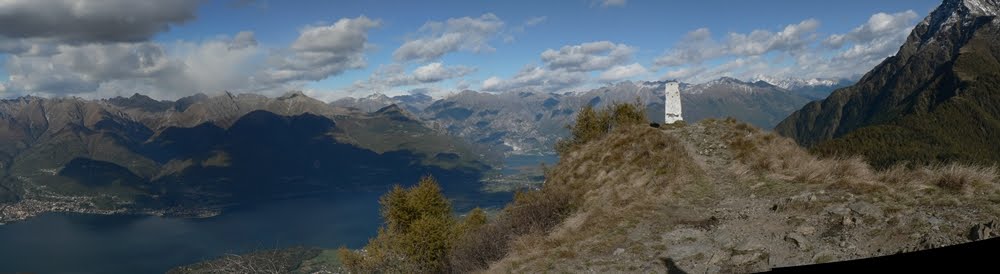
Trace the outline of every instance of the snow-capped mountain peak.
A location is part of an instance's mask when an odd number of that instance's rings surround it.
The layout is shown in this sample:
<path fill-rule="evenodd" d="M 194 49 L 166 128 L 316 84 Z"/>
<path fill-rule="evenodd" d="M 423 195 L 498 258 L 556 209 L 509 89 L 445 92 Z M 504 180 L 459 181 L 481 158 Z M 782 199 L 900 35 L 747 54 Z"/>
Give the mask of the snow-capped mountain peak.
<path fill-rule="evenodd" d="M 771 85 L 766 83 L 761 84 L 742 81 L 738 79 L 730 77 L 720 77 L 720 78 L 700 84 L 687 86 L 682 85 L 681 90 L 682 94 L 699 94 L 708 91 L 720 91 L 750 93 L 755 93 L 762 89 L 775 88 Z"/>
<path fill-rule="evenodd" d="M 968 27 L 975 21 L 974 18 L 985 17 L 995 17 L 991 19 L 993 24 L 1000 24 L 1000 20 L 995 19 L 1000 13 L 1000 0 L 946 0 L 917 26 L 917 29 L 927 29 L 926 34 L 922 31 L 913 33 L 921 36 L 912 38 L 920 39 L 923 45 L 947 37 L 948 31 L 956 27 L 963 28 Z M 955 24 L 961 22 L 960 27 Z"/>
<path fill-rule="evenodd" d="M 762 81 L 785 89 L 792 90 L 813 87 L 828 87 L 842 85 L 845 79 L 828 79 L 814 78 L 810 79 L 788 78 L 782 78 L 759 75 L 751 78 L 750 82 L 755 82 Z"/>
<path fill-rule="evenodd" d="M 391 98 L 386 95 L 382 93 L 376 92 L 365 97 L 365 99 L 373 101 L 382 102 L 392 102 L 392 98 Z"/>
<path fill-rule="evenodd" d="M 997 16 L 1000 12 L 1000 0 L 954 0 L 957 1 L 961 1 L 964 6 L 968 9 L 970 13 L 974 15 L 987 16 Z"/>

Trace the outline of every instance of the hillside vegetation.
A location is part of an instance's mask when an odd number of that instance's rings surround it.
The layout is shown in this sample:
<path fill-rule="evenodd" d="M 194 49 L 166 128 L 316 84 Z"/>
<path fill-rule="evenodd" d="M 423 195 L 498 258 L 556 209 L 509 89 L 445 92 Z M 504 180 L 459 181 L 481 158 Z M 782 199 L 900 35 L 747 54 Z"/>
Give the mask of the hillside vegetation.
<path fill-rule="evenodd" d="M 392 183 L 415 180 L 426 174 L 433 174 L 446 183 L 467 182 L 487 171 L 499 160 L 482 148 L 432 129 L 393 104 L 374 113 L 359 113 L 336 108 L 297 92 L 274 98 L 250 94 L 227 94 L 211 97 L 204 95 L 183 98 L 177 101 L 157 101 L 142 95 L 98 100 L 26 97 L 0 101 L 0 222 L 18 221 L 51 211 L 102 214 L 130 213 L 181 216 L 210 216 L 229 206 L 343 190 L 382 189 Z M 476 183 L 449 189 L 477 188 Z"/>
<path fill-rule="evenodd" d="M 996 168 L 955 165 L 927 166 L 909 169 L 901 165 L 878 172 L 859 158 L 823 159 L 811 155 L 790 140 L 731 120 L 712 120 L 663 130 L 641 125 L 621 127 L 563 154 L 559 164 L 549 172 L 544 188 L 534 195 L 562 197 L 567 194 L 571 210 L 562 222 L 550 229 L 513 237 L 504 258 L 484 268 L 491 272 L 574 272 L 661 271 L 668 266 L 697 273 L 761 271 L 775 267 L 827 262 L 890 254 L 964 242 L 996 235 L 969 232 L 1000 216 L 1000 187 Z"/>
<path fill-rule="evenodd" d="M 571 126 L 572 138 L 560 142 L 561 161 L 546 172 L 546 181 L 541 189 L 518 193 L 509 205 L 488 217 L 479 209 L 457 217 L 434 180 L 428 177 L 412 188 L 395 188 L 380 199 L 385 223 L 376 237 L 360 250 L 325 251 L 308 260 L 292 262 L 297 273 L 309 268 L 329 271 L 412 273 L 658 272 L 679 269 L 690 273 L 753 272 L 779 267 L 828 262 L 894 254 L 1000 236 L 1000 176 L 996 167 L 970 166 L 956 164 L 910 167 L 900 165 L 877 171 L 860 158 L 818 158 L 788 139 L 730 119 L 650 127 L 637 105 L 616 104 L 602 109 L 584 108 L 577 123 Z M 216 264 L 235 258 L 254 259 L 249 256 L 221 258 Z"/>
<path fill-rule="evenodd" d="M 992 164 L 1000 160 L 1000 123 L 1000 55 L 1000 21 L 996 17 L 1000 1 L 946 0 L 913 29 L 907 40 L 895 55 L 886 59 L 860 79 L 857 84 L 836 91 L 824 100 L 810 103 L 781 122 L 775 129 L 779 134 L 795 139 L 799 144 L 812 148 L 818 154 L 829 156 L 861 155 L 878 168 L 887 168 L 900 163 L 907 163 L 919 165 L 956 162 L 963 163 Z"/>

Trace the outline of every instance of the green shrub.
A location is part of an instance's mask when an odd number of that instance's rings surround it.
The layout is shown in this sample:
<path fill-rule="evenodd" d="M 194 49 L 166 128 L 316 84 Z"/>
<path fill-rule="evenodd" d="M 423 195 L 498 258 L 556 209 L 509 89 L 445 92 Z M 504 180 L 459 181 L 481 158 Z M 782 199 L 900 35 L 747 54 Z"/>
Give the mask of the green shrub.
<path fill-rule="evenodd" d="M 544 234 L 563 221 L 571 212 L 571 201 L 569 192 L 540 190 L 534 191 L 517 193 L 513 202 L 508 205 L 495 219 L 470 232 L 465 234 L 456 241 L 450 252 L 451 272 L 466 273 L 479 271 L 487 269 L 490 264 L 503 258 L 510 250 L 511 241 L 520 236 L 535 233 Z"/>
<path fill-rule="evenodd" d="M 614 103 L 600 110 L 596 110 L 592 107 L 588 105 L 578 112 L 576 120 L 574 124 L 569 126 L 571 136 L 567 139 L 559 141 L 556 145 L 556 149 L 559 154 L 565 154 L 578 146 L 605 136 L 615 128 L 637 124 L 647 124 L 648 120 L 641 104 L 637 102 L 632 104 L 622 103 Z"/>
<path fill-rule="evenodd" d="M 451 205 L 441 192 L 436 180 L 429 176 L 421 179 L 418 185 L 405 189 L 397 185 L 380 199 L 381 209 L 385 224 L 361 251 L 352 251 L 342 247 L 337 253 L 346 269 L 356 273 L 385 272 L 431 272 L 436 273 L 445 272 L 447 265 L 447 255 L 457 235 L 476 225 L 485 222 L 485 215 L 481 210 L 473 212 L 465 221 L 456 221 L 451 212 Z"/>
<path fill-rule="evenodd" d="M 475 208 L 469 212 L 462 222 L 459 223 L 457 229 L 457 234 L 462 235 L 480 228 L 488 222 L 487 215 L 485 211 L 479 208 Z"/>
<path fill-rule="evenodd" d="M 542 188 L 542 190 L 517 193 L 513 201 L 492 220 L 488 220 L 485 212 L 478 208 L 473 210 L 462 220 L 457 220 L 451 214 L 451 207 L 432 178 L 425 176 L 418 185 L 407 189 L 397 186 L 380 199 L 385 224 L 361 251 L 353 251 L 343 248 L 338 251 L 338 256 L 347 270 L 354 273 L 393 272 L 409 273 L 442 272 L 468 273 L 487 269 L 490 264 L 503 258 L 510 250 L 512 241 L 520 236 L 545 234 L 565 219 L 573 210 L 575 192 L 567 189 Z M 588 142 L 603 138 L 616 128 L 648 124 L 648 120 L 641 104 L 614 103 L 600 110 L 587 106 L 578 112 L 576 122 L 570 127 L 571 137 L 557 143 L 556 148 L 560 154 L 564 154 Z"/>

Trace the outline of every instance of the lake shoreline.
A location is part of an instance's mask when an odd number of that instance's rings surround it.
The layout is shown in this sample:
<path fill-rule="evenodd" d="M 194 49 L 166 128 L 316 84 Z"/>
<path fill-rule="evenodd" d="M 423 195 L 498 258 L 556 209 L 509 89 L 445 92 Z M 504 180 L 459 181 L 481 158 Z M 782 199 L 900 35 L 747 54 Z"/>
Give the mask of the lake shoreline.
<path fill-rule="evenodd" d="M 210 218 L 220 215 L 224 207 L 186 208 L 151 209 L 136 209 L 126 208 L 104 209 L 83 206 L 79 206 L 82 201 L 50 200 L 31 199 L 29 198 L 10 204 L 0 205 L 0 225 L 10 224 L 27 220 L 40 215 L 48 213 L 68 213 L 98 215 L 125 215 L 148 216 L 179 218 Z"/>
<path fill-rule="evenodd" d="M 239 203 L 205 201 L 184 207 L 157 208 L 134 203 L 115 195 L 66 195 L 34 188 L 19 192 L 21 200 L 0 205 L 0 228 L 0 259 L 0 273 L 62 273 L 71 271 L 89 273 L 162 273 L 178 267 L 214 259 L 224 254 L 241 254 L 300 246 L 323 248 L 330 259 L 337 247 L 360 248 L 375 234 L 383 222 L 379 213 L 379 199 L 398 182 L 405 186 L 412 181 L 387 182 L 366 181 L 321 191 L 302 191 L 263 198 L 241 199 Z M 500 210 L 514 197 L 512 192 L 484 192 L 488 177 L 480 174 L 476 176 L 444 176 L 442 190 L 455 207 L 457 215 L 477 207 L 489 210 Z M 537 173 L 539 163 L 556 161 L 556 157 L 522 156 L 508 159 L 503 168 L 496 170 L 504 180 L 526 177 L 514 175 L 530 168 Z M 52 257 L 61 258 L 53 264 Z"/>

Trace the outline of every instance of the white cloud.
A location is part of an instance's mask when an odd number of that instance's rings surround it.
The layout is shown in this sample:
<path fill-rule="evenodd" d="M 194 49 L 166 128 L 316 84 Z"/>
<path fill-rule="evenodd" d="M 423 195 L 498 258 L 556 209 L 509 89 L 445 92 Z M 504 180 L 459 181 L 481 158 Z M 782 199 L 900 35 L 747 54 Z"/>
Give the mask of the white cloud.
<path fill-rule="evenodd" d="M 405 65 L 397 63 L 382 65 L 371 74 L 368 79 L 355 81 L 352 85 L 337 92 L 342 94 L 342 96 L 353 96 L 375 92 L 388 93 L 395 91 L 394 88 L 401 87 L 415 86 L 419 88 L 432 88 L 427 84 L 432 84 L 452 79 L 460 78 L 476 71 L 475 68 L 460 65 L 448 66 L 438 62 L 423 65 L 413 69 L 412 73 L 407 73 Z"/>
<path fill-rule="evenodd" d="M 877 13 L 865 23 L 844 34 L 833 34 L 821 39 L 817 32 L 820 22 L 810 19 L 786 26 L 779 31 L 755 30 L 748 33 L 727 33 L 721 41 L 714 40 L 710 31 L 704 28 L 691 31 L 671 49 L 654 60 L 654 66 L 668 68 L 661 78 L 693 82 L 701 82 L 724 76 L 745 79 L 758 75 L 766 75 L 774 77 L 819 78 L 851 78 L 863 73 L 896 52 L 914 26 L 917 15 L 912 10 L 893 14 Z M 709 67 L 707 63 L 720 63 Z"/>
<path fill-rule="evenodd" d="M 720 77 L 729 77 L 741 79 L 746 79 L 759 74 L 763 71 L 775 72 L 780 69 L 772 67 L 771 63 L 767 58 L 760 56 L 748 56 L 746 57 L 736 58 L 715 66 L 710 67 L 702 65 L 683 67 L 669 70 L 660 80 L 679 80 L 691 83 L 700 83 L 716 79 Z"/>
<path fill-rule="evenodd" d="M 422 83 L 426 83 L 437 82 L 448 79 L 460 77 L 464 76 L 476 70 L 469 67 L 461 66 L 447 67 L 438 62 L 435 62 L 416 68 L 413 72 L 414 79 Z"/>
<path fill-rule="evenodd" d="M 500 34 L 503 39 L 504 43 L 511 43 L 515 41 L 514 33 L 523 33 L 527 28 L 535 26 L 541 24 L 547 20 L 547 16 L 538 16 L 526 19 L 523 23 L 513 28 L 505 33 Z"/>
<path fill-rule="evenodd" d="M 700 75 L 707 69 L 702 66 L 697 66 L 695 67 L 686 67 L 669 70 L 665 73 L 661 80 L 682 80 L 690 82 L 696 75 Z"/>
<path fill-rule="evenodd" d="M 914 11 L 906 11 L 892 14 L 879 13 L 871 16 L 866 23 L 845 34 L 838 34 L 832 35 L 823 41 L 824 45 L 837 53 L 825 63 L 809 64 L 820 70 L 835 73 L 841 73 L 856 70 L 852 68 L 859 67 L 870 68 L 875 66 L 887 57 L 892 56 L 906 40 L 914 26 L 913 22 L 918 18 Z M 856 71 L 855 74 L 859 74 L 864 71 Z"/>
<path fill-rule="evenodd" d="M 627 0 L 602 0 L 601 2 L 601 6 L 604 7 L 622 7 L 626 5 L 627 4 Z"/>
<path fill-rule="evenodd" d="M 583 71 L 590 71 L 607 69 L 613 66 L 625 63 L 630 61 L 635 49 L 624 44 L 617 44 L 607 41 L 597 41 L 578 45 L 564 46 L 557 51 L 552 49 L 545 50 L 541 55 L 542 61 L 546 63 L 547 67 L 554 70 L 563 69 L 576 72 Z"/>
<path fill-rule="evenodd" d="M 464 79 L 459 79 L 461 80 L 458 80 L 455 86 L 454 90 L 463 91 L 468 89 L 471 87 L 471 83 L 470 83 Z"/>
<path fill-rule="evenodd" d="M 225 90 L 250 89 L 248 80 L 253 70 L 253 60 L 260 57 L 262 51 L 250 42 L 253 33 L 244 32 L 232 39 L 224 38 L 197 43 L 181 41 L 169 46 L 150 42 L 73 45 L 57 45 L 51 54 L 17 54 L 9 56 L 5 67 L 9 75 L 7 90 L 18 95 L 31 94 L 53 96 L 71 95 L 91 98 L 130 94 L 140 92 L 159 98 L 171 99 L 199 92 L 213 93 Z"/>
<path fill-rule="evenodd" d="M 809 19 L 796 24 L 788 25 L 778 32 L 773 32 L 766 30 L 755 30 L 749 33 L 728 33 L 723 41 L 719 42 L 713 39 L 710 29 L 702 28 L 690 32 L 665 54 L 654 60 L 654 65 L 668 67 L 686 65 L 697 65 L 706 61 L 726 56 L 753 56 L 776 52 L 795 54 L 805 51 L 816 39 L 815 31 L 819 26 L 819 20 Z"/>
<path fill-rule="evenodd" d="M 380 21 L 361 16 L 356 18 L 345 18 L 328 25 L 309 26 L 302 29 L 299 36 L 289 47 L 269 50 L 260 48 L 253 32 L 246 31 L 237 33 L 232 38 L 222 37 L 197 43 L 182 41 L 163 43 L 141 41 L 151 34 L 137 30 L 133 34 L 123 33 L 115 37 L 104 36 L 101 32 L 87 32 L 82 29 L 26 30 L 23 38 L 9 38 L 10 34 L 0 37 L 0 51 L 9 53 L 5 67 L 9 77 L 4 84 L 5 92 L 17 95 L 32 94 L 47 96 L 105 97 L 140 92 L 160 99 L 171 99 L 199 92 L 214 93 L 226 90 L 241 92 L 255 92 L 275 95 L 292 88 L 301 87 L 304 81 L 318 80 L 366 66 L 365 52 L 371 47 L 367 39 L 369 30 L 380 26 Z M 468 68 L 449 68 L 428 71 L 419 81 L 431 81 L 468 73 Z M 26 19 L 8 14 L 0 14 L 0 20 L 49 20 L 51 24 L 37 27 L 47 28 L 66 23 L 55 19 Z M 77 2 L 77 8 L 90 13 L 93 7 L 118 1 L 110 0 L 102 3 Z M 155 4 L 141 2 L 121 3 L 127 7 L 149 8 Z M 86 23 L 94 20 L 89 13 L 81 15 L 77 23 Z M 0 11 L 10 7 L 12 1 L 0 2 Z M 179 19 L 160 24 L 164 27 L 187 19 Z M 161 15 L 169 17 L 170 9 L 164 6 Z M 33 10 L 27 14 L 50 14 Z M 16 3 L 19 8 L 32 5 Z M 64 11 L 51 11 L 55 14 Z"/>
<path fill-rule="evenodd" d="M 370 30 L 379 26 L 380 21 L 361 17 L 341 19 L 329 25 L 308 26 L 302 29 L 298 38 L 288 48 L 266 49 L 260 48 L 253 32 L 240 32 L 231 37 L 221 37 L 200 42 L 177 41 L 172 43 L 144 42 L 118 42 L 64 43 L 45 38 L 0 39 L 0 49 L 9 53 L 5 66 L 9 76 L 5 84 L 6 92 L 17 95 L 32 94 L 47 96 L 61 96 L 70 95 L 90 98 L 132 94 L 138 92 L 162 99 L 172 99 L 199 92 L 214 93 L 226 90 L 237 92 L 255 92 L 270 95 L 280 94 L 290 89 L 301 88 L 306 81 L 319 80 L 367 65 L 365 53 L 371 46 L 367 39 Z M 438 75 L 428 74 L 426 81 L 458 74 L 465 75 L 467 70 L 455 68 L 442 68 Z"/>
<path fill-rule="evenodd" d="M 92 44 L 81 46 L 60 46 L 57 54 L 49 56 L 26 56 L 14 55 L 9 57 L 6 68 L 10 76 L 10 89 L 30 92 L 38 92 L 50 94 L 75 94 L 95 91 L 102 82 L 121 79 L 139 79 L 172 73 L 181 68 L 166 59 L 163 48 L 151 43 L 116 43 L 114 44 Z"/>
<path fill-rule="evenodd" d="M 249 31 L 243 31 L 238 33 L 232 40 L 231 45 L 231 49 L 239 49 L 253 47 L 257 47 L 258 43 L 253 32 Z"/>
<path fill-rule="evenodd" d="M 488 43 L 498 36 L 505 23 L 492 13 L 488 13 L 476 18 L 468 17 L 452 18 L 442 22 L 431 21 L 426 23 L 421 27 L 417 38 L 409 39 L 394 52 L 393 56 L 396 61 L 410 61 L 415 60 L 428 61 L 435 60 L 449 53 L 458 51 L 481 52 L 489 52 L 496 50 Z"/>
<path fill-rule="evenodd" d="M 760 55 L 775 51 L 791 53 L 796 53 L 806 49 L 806 46 L 815 41 L 815 32 L 819 25 L 819 21 L 814 19 L 808 19 L 797 24 L 789 25 L 785 27 L 782 31 L 775 33 L 765 30 L 755 30 L 748 34 L 730 33 L 727 38 L 725 46 L 728 54 L 740 56 L 747 56 Z"/>
<path fill-rule="evenodd" d="M 481 88 L 487 90 L 494 90 L 504 81 L 498 77 L 494 76 L 492 76 L 483 81 L 481 85 Z"/>
<path fill-rule="evenodd" d="M 487 91 L 509 91 L 522 90 L 545 91 L 559 91 L 578 86 L 588 81 L 590 78 L 588 74 L 584 72 L 563 70 L 550 70 L 542 67 L 534 66 L 530 66 L 523 69 L 510 79 L 500 79 L 496 77 L 491 77 L 483 81 L 480 88 Z"/>
<path fill-rule="evenodd" d="M 173 92 L 181 91 L 213 93 L 225 90 L 238 91 L 264 91 L 262 86 L 255 86 L 250 80 L 252 75 L 262 69 L 262 64 L 259 60 L 263 58 L 265 50 L 258 47 L 251 33 L 242 32 L 230 41 L 214 41 L 197 44 L 188 42 L 180 43 L 174 46 L 176 54 L 184 65 L 183 75 L 175 80 L 189 82 L 189 84 L 172 84 L 168 85 L 179 89 Z M 283 91 L 269 91 L 273 93 L 285 92 Z M 249 40 L 253 40 L 252 44 Z"/>
<path fill-rule="evenodd" d="M 824 40 L 824 44 L 833 48 L 839 48 L 848 43 L 855 42 L 866 42 L 883 39 L 887 36 L 894 38 L 898 37 L 901 32 L 908 33 L 910 29 L 914 26 L 912 22 L 918 18 L 918 14 L 911 10 L 892 14 L 880 13 L 872 15 L 866 23 L 845 34 L 836 34 L 831 36 Z"/>
<path fill-rule="evenodd" d="M 309 80 L 315 81 L 324 79 L 330 76 L 340 74 L 347 70 L 363 68 L 367 65 L 365 52 L 368 47 L 368 31 L 381 25 L 380 21 L 370 19 L 364 16 L 354 18 L 344 18 L 331 25 L 325 26 L 313 26 L 302 29 L 299 36 L 292 44 L 289 51 L 273 55 L 269 61 L 269 68 L 254 79 L 260 84 L 266 85 Z"/>
<path fill-rule="evenodd" d="M 700 28 L 690 32 L 684 36 L 676 46 L 665 54 L 655 59 L 654 66 L 678 66 L 688 64 L 700 64 L 705 61 L 723 56 L 726 52 L 724 47 L 712 39 L 710 30 L 706 28 Z"/>
<path fill-rule="evenodd" d="M 646 74 L 647 70 L 645 67 L 638 63 L 634 63 L 629 65 L 619 65 L 611 68 L 603 72 L 599 76 L 599 80 L 607 82 L 617 81 L 627 79 Z"/>
<path fill-rule="evenodd" d="M 542 23 L 547 20 L 547 16 L 538 16 L 536 17 L 532 17 L 526 20 L 525 21 L 523 25 L 525 27 L 529 27 L 537 25 Z"/>
<path fill-rule="evenodd" d="M 481 89 L 489 91 L 505 91 L 526 90 L 556 92 L 565 90 L 587 84 L 595 80 L 607 82 L 625 79 L 637 76 L 647 72 L 646 68 L 637 63 L 629 64 L 636 49 L 625 44 L 618 44 L 608 41 L 598 41 L 564 46 L 558 50 L 548 49 L 539 54 L 543 65 L 528 65 L 510 78 L 504 79 L 494 76 L 482 81 Z M 599 74 L 596 79 L 590 74 L 595 72 Z"/>
<path fill-rule="evenodd" d="M 183 23 L 193 19 L 202 0 L 143 1 L 125 0 L 49 0 L 45 1 L 33 0 L 5 0 L 0 3 L 0 35 L 13 39 L 28 38 L 49 39 L 54 41 L 68 43 L 137 42 L 146 41 L 156 34 L 168 30 L 170 26 Z"/>

